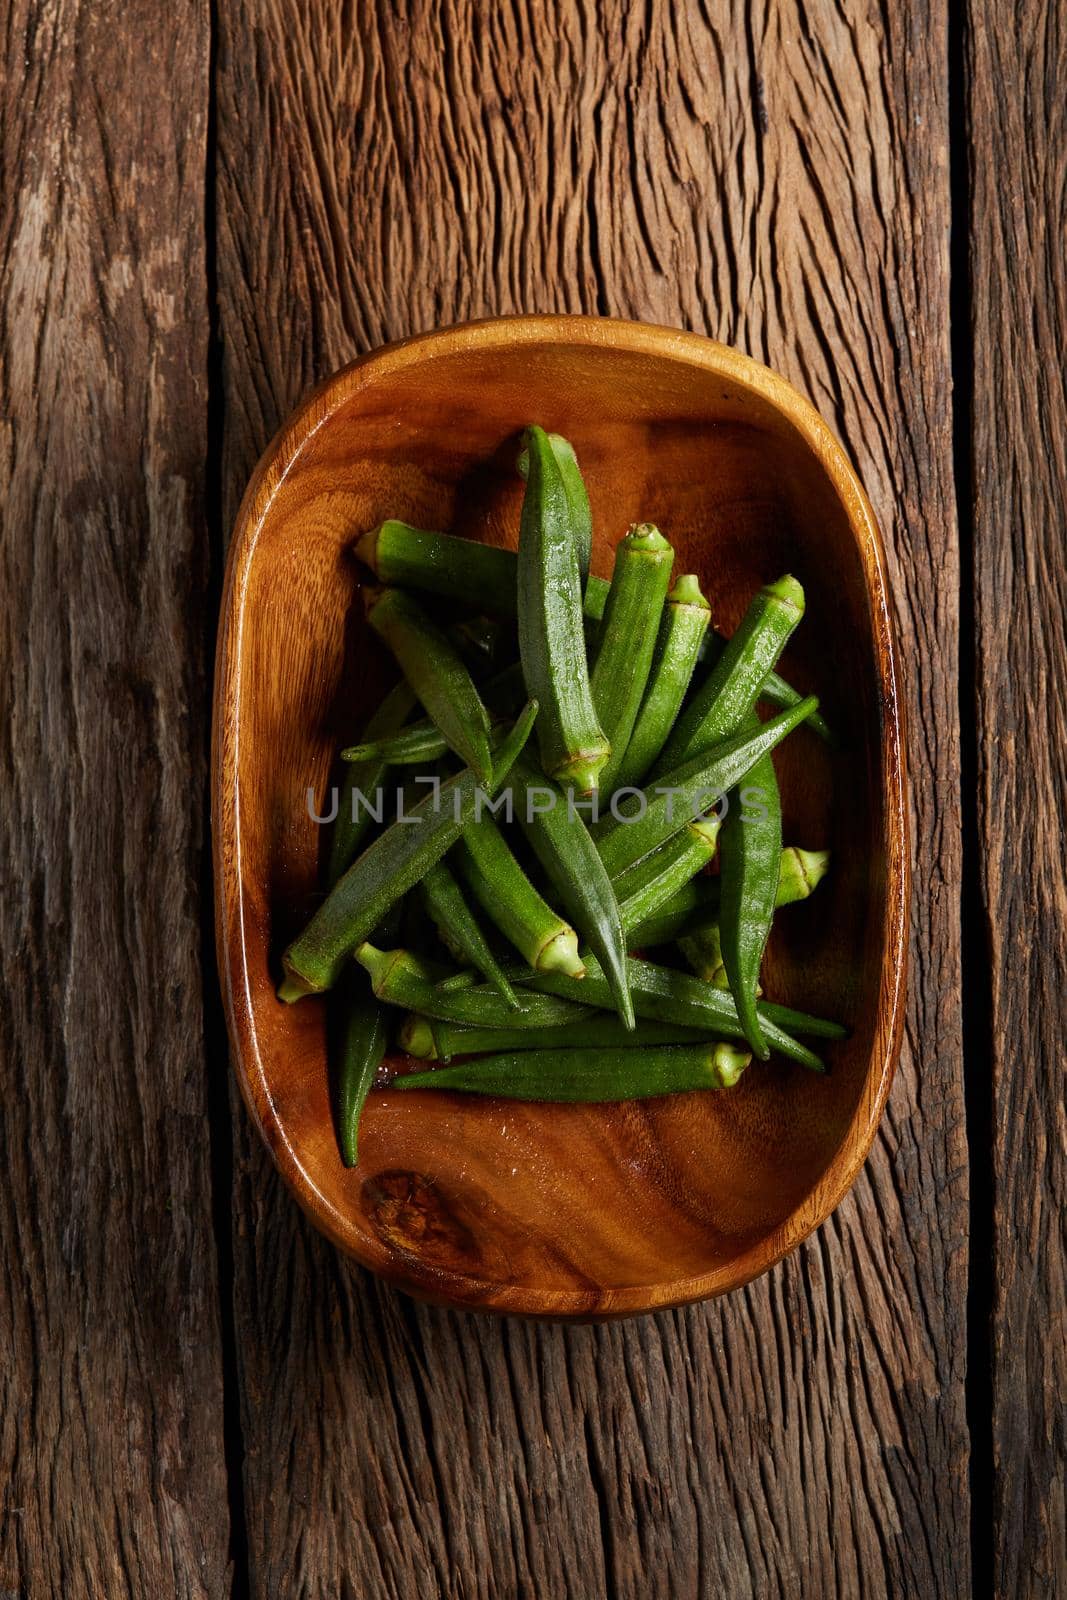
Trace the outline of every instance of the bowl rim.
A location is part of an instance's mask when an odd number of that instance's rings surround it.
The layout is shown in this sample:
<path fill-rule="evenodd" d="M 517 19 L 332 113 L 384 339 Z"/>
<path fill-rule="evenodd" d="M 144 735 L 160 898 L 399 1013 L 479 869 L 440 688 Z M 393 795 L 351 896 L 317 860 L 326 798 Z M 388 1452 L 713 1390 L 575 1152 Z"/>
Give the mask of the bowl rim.
<path fill-rule="evenodd" d="M 774 370 L 735 349 L 698 334 L 664 326 L 611 318 L 565 315 L 525 315 L 482 319 L 426 332 L 382 346 L 355 359 L 312 389 L 283 423 L 259 459 L 240 503 L 229 545 L 220 607 L 214 681 L 211 754 L 211 819 L 217 960 L 233 1064 L 244 1102 L 285 1183 L 317 1228 L 347 1255 L 409 1294 L 462 1309 L 561 1320 L 602 1320 L 695 1303 L 742 1287 L 781 1261 L 830 1216 L 850 1189 L 868 1156 L 886 1104 L 901 1047 L 906 989 L 911 876 L 904 717 L 896 641 L 883 542 L 871 504 L 839 441 L 811 403 Z M 880 698 L 879 772 L 885 801 L 886 916 L 888 923 L 874 1045 L 859 1103 L 834 1157 L 818 1181 L 784 1220 L 723 1267 L 669 1282 L 596 1289 L 533 1289 L 437 1268 L 393 1250 L 380 1259 L 359 1248 L 366 1240 L 315 1184 L 276 1111 L 260 1053 L 241 931 L 246 919 L 241 871 L 224 872 L 227 845 L 239 854 L 240 819 L 237 786 L 225 816 L 227 758 L 233 741 L 224 712 L 239 684 L 242 623 L 249 566 L 276 494 L 308 444 L 340 407 L 369 383 L 434 357 L 518 343 L 624 349 L 723 375 L 779 412 L 821 464 L 847 514 L 863 565 Z M 231 902 L 223 891 L 228 878 L 235 886 Z"/>

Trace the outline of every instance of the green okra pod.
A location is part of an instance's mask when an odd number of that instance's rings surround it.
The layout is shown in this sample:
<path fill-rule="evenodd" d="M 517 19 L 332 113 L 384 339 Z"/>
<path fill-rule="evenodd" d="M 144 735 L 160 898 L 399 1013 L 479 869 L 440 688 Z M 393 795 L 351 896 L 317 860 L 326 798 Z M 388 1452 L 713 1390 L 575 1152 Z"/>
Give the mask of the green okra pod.
<path fill-rule="evenodd" d="M 382 584 L 410 589 L 466 604 L 474 604 L 496 616 L 514 618 L 518 613 L 516 551 L 436 531 L 418 529 L 399 520 L 389 519 L 360 537 L 355 546 L 355 554 L 371 570 Z M 598 621 L 602 615 L 609 583 L 590 574 L 586 586 L 585 614 Z M 571 523 L 572 535 L 576 541 L 575 552 L 581 578 L 585 534 Z M 573 519 L 572 502 L 565 482 L 568 512 Z"/>
<path fill-rule="evenodd" d="M 744 1037 L 733 996 L 684 973 L 631 957 L 628 962 L 631 992 L 638 1017 L 718 1031 L 728 1038 Z M 824 1062 L 793 1037 L 795 1031 L 829 1039 L 845 1038 L 847 1032 L 837 1024 L 771 1003 L 760 1001 L 758 1011 L 766 1039 L 780 1053 L 814 1071 L 825 1071 Z M 564 999 L 578 999 L 578 982 L 560 973 L 525 973 L 508 971 L 512 981 Z M 581 1000 L 605 1009 L 612 1005 L 609 986 L 593 958 L 588 959 L 586 977 L 581 981 Z"/>
<path fill-rule="evenodd" d="M 710 861 L 715 854 L 720 823 L 717 814 L 696 819 L 641 860 L 621 873 L 615 885 L 628 944 L 632 947 L 642 945 L 640 934 L 681 889 L 685 888 Z"/>
<path fill-rule="evenodd" d="M 598 625 L 602 622 L 611 585 L 609 580 L 590 573 L 586 583 L 583 601 L 583 614 L 586 620 L 594 625 L 592 631 L 594 639 L 598 633 Z"/>
<path fill-rule="evenodd" d="M 341 751 L 342 760 L 350 762 L 378 761 L 390 765 L 410 765 L 438 760 L 447 754 L 449 745 L 432 718 L 423 718 L 395 732 L 389 730 Z M 484 704 L 495 714 L 514 716 L 522 706 L 525 694 L 520 663 L 511 664 L 480 685 L 479 692 Z M 412 705 L 416 697 L 406 683 L 401 686 Z"/>
<path fill-rule="evenodd" d="M 452 987 L 438 976 L 440 968 L 404 949 L 382 950 L 365 941 L 353 951 L 356 960 L 369 972 L 374 993 L 381 1001 L 428 1017 L 479 1027 L 497 1027 L 542 1029 L 576 1021 L 588 1014 L 588 1007 L 565 998 L 523 990 L 518 1009 L 512 1008 L 494 988 L 479 984 L 464 988 Z M 532 968 L 521 968 L 524 975 L 532 976 Z"/>
<path fill-rule="evenodd" d="M 772 756 L 767 753 L 751 768 L 744 786 L 727 812 L 720 835 L 720 940 L 726 974 L 747 1041 L 758 1059 L 766 1060 L 769 1054 L 755 1006 L 761 965 L 774 914 L 782 854 L 781 802 Z"/>
<path fill-rule="evenodd" d="M 657 908 L 650 911 L 628 930 L 631 944 L 642 950 L 682 940 L 718 922 L 720 903 L 720 885 L 718 876 L 702 873 L 683 885 Z"/>
<path fill-rule="evenodd" d="M 382 788 L 388 763 L 387 758 L 376 755 L 362 762 L 347 765 L 340 786 L 337 815 L 333 827 L 326 876 L 326 886 L 331 889 L 355 858 L 372 820 L 371 811 L 361 804 L 360 797 L 371 797 Z M 365 740 L 376 741 L 393 734 L 402 727 L 416 704 L 416 697 L 407 682 L 400 682 L 390 690 L 367 723 L 364 733 Z"/>
<path fill-rule="evenodd" d="M 618 1013 L 625 1026 L 633 1027 L 634 1015 L 626 977 L 624 929 L 613 886 L 585 822 L 569 794 L 565 796 L 557 786 L 547 781 L 531 760 L 518 760 L 512 770 L 512 784 L 518 821 L 564 910 L 585 942 L 593 949 L 612 986 Z"/>
<path fill-rule="evenodd" d="M 469 824 L 455 850 L 456 865 L 465 883 L 488 916 L 535 970 L 561 970 L 580 978 L 584 968 L 578 953 L 577 933 L 544 899 L 532 884 L 494 820 L 488 814 Z"/>
<path fill-rule="evenodd" d="M 748 1060 L 733 1049 L 723 1054 L 714 1043 L 631 1048 L 543 1049 L 510 1052 L 473 1059 L 461 1064 L 395 1077 L 389 1087 L 402 1090 L 431 1089 L 490 1095 L 527 1101 L 574 1103 L 609 1103 L 705 1089 L 725 1089 L 737 1082 Z"/>
<path fill-rule="evenodd" d="M 531 1029 L 472 1027 L 410 1013 L 401 1026 L 398 1041 L 401 1049 L 415 1058 L 448 1061 L 453 1056 L 495 1051 L 543 1048 L 576 1048 L 619 1046 L 635 1047 L 664 1044 L 691 1043 L 709 1039 L 709 1032 L 682 1026 L 641 1020 L 631 1031 L 614 1014 L 604 1011 L 578 1021 L 550 1028 Z"/>
<path fill-rule="evenodd" d="M 759 692 L 759 701 L 778 710 L 788 710 L 799 704 L 803 696 L 772 670 L 766 676 Z M 708 629 L 698 653 L 697 667 L 711 669 L 722 655 L 728 641 L 726 637 L 714 629 Z M 806 720 L 806 725 L 829 745 L 835 746 L 837 741 L 825 718 L 818 712 L 812 712 Z"/>
<path fill-rule="evenodd" d="M 759 691 L 759 700 L 779 710 L 789 710 L 800 703 L 803 697 L 775 672 L 768 672 Z M 830 746 L 837 746 L 837 738 L 821 712 L 813 711 L 807 716 L 806 725 Z"/>
<path fill-rule="evenodd" d="M 596 717 L 611 749 L 600 776 L 600 787 L 606 792 L 615 788 L 648 681 L 674 557 L 672 548 L 653 524 L 633 526 L 617 546 L 612 580 L 598 637 L 590 684 Z"/>
<path fill-rule="evenodd" d="M 641 783 L 662 750 L 675 724 L 694 671 L 701 643 L 710 623 L 710 608 L 693 574 L 679 576 L 664 605 L 647 686 L 625 751 L 616 763 L 614 755 L 609 763 L 614 786 L 621 788 Z M 596 696 L 594 672 L 594 703 Z"/>
<path fill-rule="evenodd" d="M 331 987 L 342 969 L 347 954 L 370 934 L 387 910 L 405 895 L 456 841 L 475 812 L 481 787 L 475 773 L 468 767 L 426 797 L 403 821 L 395 821 L 349 866 L 299 937 L 289 946 L 283 958 L 285 977 L 277 993 L 286 1003 Z M 491 790 L 504 782 L 532 729 L 537 713 L 536 703 L 531 701 L 495 753 Z"/>
<path fill-rule="evenodd" d="M 555 434 L 549 436 L 552 449 L 557 461 L 570 507 L 573 532 L 578 558 L 580 580 L 583 586 L 588 578 L 592 546 L 592 515 L 586 488 L 573 446 L 562 436 Z"/>
<path fill-rule="evenodd" d="M 477 969 L 497 992 L 514 1008 L 519 1004 L 514 990 L 491 948 L 458 883 L 446 862 L 440 861 L 430 868 L 421 881 L 421 892 L 428 912 L 446 949 L 458 960 Z"/>
<path fill-rule="evenodd" d="M 719 927 L 717 923 L 711 923 L 679 940 L 679 948 L 699 978 L 716 988 L 729 990 L 729 982 L 723 960 Z"/>
<path fill-rule="evenodd" d="M 344 1165 L 351 1168 L 358 1163 L 358 1131 L 364 1105 L 386 1051 L 388 1039 L 388 1024 L 386 1010 L 374 995 L 367 974 L 350 962 L 329 998 L 327 1021 L 327 1049 L 334 1067 L 336 1122 L 338 1145 Z M 403 919 L 402 903 L 398 903 L 383 918 L 379 931 L 383 938 L 395 938 Z"/>
<path fill-rule="evenodd" d="M 449 745 L 483 782 L 489 782 L 492 770 L 489 716 L 466 666 L 453 645 L 410 594 L 386 588 L 370 608 L 368 621 L 394 654 L 410 684 Z"/>
<path fill-rule="evenodd" d="M 762 588 L 751 604 L 737 630 L 675 724 L 653 772 L 665 772 L 739 732 L 754 709 L 767 677 L 804 612 L 804 593 L 801 585 L 788 575 Z"/>
<path fill-rule="evenodd" d="M 744 779 L 753 765 L 772 749 L 806 717 L 816 702 L 813 698 L 751 731 L 742 731 L 664 775 L 635 797 L 635 803 L 616 808 L 616 815 L 602 820 L 596 837 L 601 856 L 613 879 L 682 829 Z"/>
<path fill-rule="evenodd" d="M 432 719 L 421 719 L 417 723 L 390 734 L 370 739 L 342 750 L 341 757 L 344 762 L 359 764 L 377 761 L 390 766 L 414 765 L 434 762 L 448 754 L 449 744 Z"/>
<path fill-rule="evenodd" d="M 337 1050 L 337 1123 L 338 1142 L 344 1166 L 351 1168 L 358 1163 L 358 1128 L 364 1104 L 386 1051 L 388 1032 L 383 1008 L 371 990 L 365 974 L 354 969 L 350 979 L 346 976 L 343 1014 L 339 1019 Z"/>
<path fill-rule="evenodd" d="M 415 589 L 435 596 L 476 604 L 500 617 L 517 616 L 517 559 L 514 551 L 438 532 L 415 529 L 402 522 L 391 520 L 361 537 L 355 551 L 382 583 Z M 761 685 L 759 698 L 779 710 L 790 710 L 804 698 L 772 670 Z M 583 605 L 585 618 L 593 625 L 602 619 L 610 582 L 591 573 L 586 581 Z M 720 657 L 728 640 L 709 628 L 698 655 L 698 664 L 712 666 Z M 827 743 L 835 743 L 831 730 L 818 712 L 813 710 L 806 721 Z"/>
<path fill-rule="evenodd" d="M 518 562 L 518 619 L 520 652 L 527 691 L 541 706 L 537 729 L 542 765 L 547 774 L 565 786 L 573 785 L 584 794 L 594 789 L 609 752 L 592 703 L 585 650 L 579 566 L 568 497 L 556 459 L 544 431 L 534 425 L 526 430 L 529 467 L 521 517 Z"/>
<path fill-rule="evenodd" d="M 626 925 L 631 944 L 644 948 L 686 939 L 718 924 L 720 908 L 720 877 L 700 874 L 678 888 L 655 908 L 649 908 L 638 922 Z M 829 851 L 806 851 L 792 845 L 782 852 L 775 904 L 776 908 L 791 904 L 810 895 L 826 873 L 829 863 Z M 620 878 L 619 886 L 631 880 L 629 871 Z M 656 852 L 647 862 L 655 861 Z"/>
<path fill-rule="evenodd" d="M 573 446 L 559 434 L 548 434 L 548 440 L 561 474 L 570 509 L 574 540 L 578 556 L 580 578 L 583 585 L 588 577 L 592 543 L 592 517 L 586 488 Z M 529 468 L 529 449 L 524 445 L 518 458 L 517 469 L 523 480 L 527 479 Z"/>
<path fill-rule="evenodd" d="M 706 879 L 704 885 L 703 904 L 690 906 L 687 919 L 683 907 L 681 917 L 676 904 L 673 926 L 661 927 L 662 942 L 677 937 L 681 951 L 698 977 L 719 988 L 729 988 L 717 918 L 719 884 L 717 879 Z M 806 898 L 812 893 L 827 871 L 830 857 L 828 851 L 808 851 L 795 847 L 787 847 L 781 854 L 775 905 L 781 907 Z M 655 938 L 648 938 L 647 944 L 661 942 Z"/>
<path fill-rule="evenodd" d="M 432 531 L 418 529 L 392 518 L 359 538 L 354 551 L 383 584 L 418 590 L 465 604 L 474 604 L 497 615 L 516 616 L 516 552 Z"/>

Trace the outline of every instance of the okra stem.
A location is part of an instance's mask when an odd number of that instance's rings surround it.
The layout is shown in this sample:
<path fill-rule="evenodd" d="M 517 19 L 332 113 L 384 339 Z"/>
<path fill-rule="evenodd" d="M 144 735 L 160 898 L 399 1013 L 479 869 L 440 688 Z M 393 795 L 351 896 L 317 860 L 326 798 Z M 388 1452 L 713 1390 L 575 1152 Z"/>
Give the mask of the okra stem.
<path fill-rule="evenodd" d="M 389 1087 L 402 1090 L 431 1089 L 490 1095 L 522 1100 L 568 1103 L 604 1103 L 726 1087 L 720 1057 L 713 1044 L 655 1046 L 639 1049 L 543 1049 L 486 1056 L 459 1064 L 395 1078 Z M 731 1051 L 728 1071 L 731 1084 L 739 1075 L 736 1053 Z"/>
<path fill-rule="evenodd" d="M 780 907 L 800 901 L 811 895 L 828 871 L 830 860 L 830 851 L 809 851 L 793 846 L 782 850 L 775 904 Z"/>
<path fill-rule="evenodd" d="M 455 860 L 465 883 L 488 916 L 536 970 L 561 970 L 579 978 L 585 969 L 578 953 L 578 940 L 574 929 L 545 902 L 518 862 L 493 818 L 485 816 L 469 824 L 456 848 Z"/>

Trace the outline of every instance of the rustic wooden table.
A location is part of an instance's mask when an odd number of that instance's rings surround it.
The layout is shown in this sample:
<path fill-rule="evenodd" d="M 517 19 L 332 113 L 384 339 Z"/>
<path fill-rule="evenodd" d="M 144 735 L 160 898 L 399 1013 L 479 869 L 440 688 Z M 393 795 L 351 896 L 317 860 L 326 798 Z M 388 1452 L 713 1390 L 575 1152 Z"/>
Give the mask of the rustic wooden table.
<path fill-rule="evenodd" d="M 1063 1146 L 1066 479 L 1065 8 L 1026 0 L 676 4 L 283 0 L 9 0 L 3 34 L 0 695 L 0 938 L 4 952 L 0 1322 L 0 1595 L 7 1597 L 593 1597 L 1065 1596 Z M 406 333 L 493 312 L 603 312 L 699 329 L 773 364 L 807 393 L 840 434 L 869 489 L 886 536 L 907 676 L 916 883 L 907 1041 L 883 1128 L 863 1176 L 831 1222 L 769 1276 L 722 1302 L 598 1329 L 480 1320 L 416 1306 L 340 1260 L 303 1222 L 257 1143 L 229 1076 L 212 948 L 205 787 L 212 643 L 225 541 L 246 476 L 280 420 L 311 383 L 355 354 Z"/>

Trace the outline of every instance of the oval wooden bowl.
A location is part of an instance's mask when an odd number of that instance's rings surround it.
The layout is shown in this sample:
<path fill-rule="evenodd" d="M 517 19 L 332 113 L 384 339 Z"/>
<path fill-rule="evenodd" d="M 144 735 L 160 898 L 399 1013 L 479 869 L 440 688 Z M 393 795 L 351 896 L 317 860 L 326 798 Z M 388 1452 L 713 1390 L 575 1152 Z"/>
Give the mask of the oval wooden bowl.
<path fill-rule="evenodd" d="M 246 492 L 228 558 L 214 703 L 213 804 L 218 952 L 236 1067 L 244 1098 L 284 1178 L 318 1227 L 362 1263 L 412 1292 L 452 1305 L 555 1317 L 607 1317 L 692 1301 L 738 1287 L 777 1261 L 829 1215 L 857 1174 L 877 1128 L 900 1045 L 909 877 L 897 671 L 881 541 L 867 500 L 837 443 L 810 405 L 777 375 L 728 348 L 676 331 L 606 320 L 530 316 L 458 327 L 381 350 L 333 376 L 306 401 L 268 449 Z M 828 1052 L 833 1071 L 823 1079 L 786 1064 L 753 1065 L 737 1090 L 610 1107 L 539 1107 L 441 1094 L 373 1093 L 361 1124 L 359 1168 L 342 1168 L 331 1123 L 322 1001 L 286 1006 L 275 1000 L 278 954 L 317 902 L 321 841 L 305 797 L 327 795 L 336 747 L 355 736 L 392 673 L 363 624 L 353 540 L 387 515 L 503 545 L 516 543 L 521 488 L 513 469 L 518 431 L 531 419 L 574 440 L 587 479 L 596 527 L 593 570 L 610 576 L 613 547 L 631 521 L 654 519 L 676 546 L 675 572 L 697 571 L 721 626 L 732 629 L 756 587 L 788 569 L 804 582 L 809 607 L 781 668 L 798 689 L 818 691 L 843 744 L 835 754 L 803 729 L 779 753 L 786 841 L 833 849 L 833 870 L 814 898 L 779 915 L 768 959 L 767 990 L 776 998 L 847 1021 L 852 1037 Z"/>

